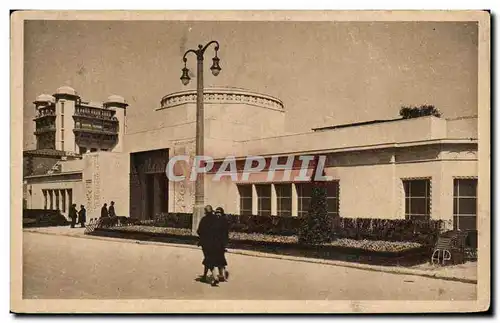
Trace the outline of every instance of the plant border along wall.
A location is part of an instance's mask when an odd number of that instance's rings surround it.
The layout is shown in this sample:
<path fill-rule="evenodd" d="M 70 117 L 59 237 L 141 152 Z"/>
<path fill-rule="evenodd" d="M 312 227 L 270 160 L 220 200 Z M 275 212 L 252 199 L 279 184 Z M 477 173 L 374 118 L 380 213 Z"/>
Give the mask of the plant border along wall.
<path fill-rule="evenodd" d="M 403 219 L 350 218 L 334 217 L 333 222 L 332 238 L 346 238 L 360 240 L 405 241 L 410 242 L 417 242 L 426 245 L 433 245 L 442 231 L 444 223 L 442 220 L 432 220 L 418 221 Z M 268 234 L 273 235 L 287 236 L 298 235 L 302 219 L 298 217 L 264 216 L 227 214 L 227 218 L 229 223 L 230 231 L 236 232 Z M 149 225 L 165 227 L 191 229 L 192 220 L 192 214 L 188 213 L 162 213 L 153 220 L 139 221 L 143 225 Z"/>
<path fill-rule="evenodd" d="M 69 221 L 65 217 L 59 210 L 39 209 L 23 209 L 23 227 L 26 228 L 40 227 L 57 226 L 62 226 L 69 225 Z"/>

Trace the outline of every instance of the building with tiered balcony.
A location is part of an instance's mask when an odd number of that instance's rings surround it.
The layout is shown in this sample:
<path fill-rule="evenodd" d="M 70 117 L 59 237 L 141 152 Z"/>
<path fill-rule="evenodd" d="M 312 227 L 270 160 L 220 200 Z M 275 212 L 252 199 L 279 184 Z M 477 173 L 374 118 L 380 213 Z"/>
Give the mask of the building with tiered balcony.
<path fill-rule="evenodd" d="M 83 190 L 83 183 L 85 163 L 86 155 L 99 152 L 121 153 L 123 149 L 123 143 L 126 124 L 125 111 L 128 105 L 123 97 L 116 95 L 111 95 L 102 103 L 83 100 L 74 89 L 68 86 L 64 86 L 57 89 L 53 95 L 43 94 L 39 95 L 33 103 L 36 111 L 34 119 L 35 125 L 36 149 L 24 151 L 23 156 L 23 173 L 25 185 L 26 206 L 32 208 L 38 208 L 59 209 L 63 214 L 67 214 L 69 207 L 74 201 L 81 204 L 85 204 L 81 197 Z M 37 202 L 29 196 L 34 194 L 44 197 Z M 33 192 L 33 188 L 42 185 L 43 189 Z"/>
<path fill-rule="evenodd" d="M 36 137 L 37 149 L 52 149 L 80 154 L 97 151 L 121 151 L 124 132 L 119 129 L 124 127 L 126 103 L 123 97 L 115 95 L 111 96 L 103 103 L 84 101 L 71 87 L 65 86 L 58 89 L 54 95 L 41 94 L 34 102 L 36 111 L 34 120 L 36 125 L 34 133 Z"/>

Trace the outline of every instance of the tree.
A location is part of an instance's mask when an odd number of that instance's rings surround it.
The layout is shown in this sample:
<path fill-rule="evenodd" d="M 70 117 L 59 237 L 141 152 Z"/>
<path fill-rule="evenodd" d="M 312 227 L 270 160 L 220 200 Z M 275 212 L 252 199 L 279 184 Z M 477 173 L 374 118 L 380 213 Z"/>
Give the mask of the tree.
<path fill-rule="evenodd" d="M 431 105 L 423 104 L 425 105 L 415 106 L 402 106 L 399 112 L 400 116 L 404 119 L 416 118 L 426 116 L 430 116 L 441 117 L 441 114 L 438 109 Z"/>
<path fill-rule="evenodd" d="M 315 158 L 316 163 L 312 177 L 312 181 L 313 185 L 312 192 L 308 214 L 302 218 L 301 225 L 299 231 L 299 243 L 310 244 L 318 244 L 330 242 L 332 237 L 333 219 L 328 213 L 327 196 L 326 186 L 321 182 L 314 181 L 318 157 Z"/>

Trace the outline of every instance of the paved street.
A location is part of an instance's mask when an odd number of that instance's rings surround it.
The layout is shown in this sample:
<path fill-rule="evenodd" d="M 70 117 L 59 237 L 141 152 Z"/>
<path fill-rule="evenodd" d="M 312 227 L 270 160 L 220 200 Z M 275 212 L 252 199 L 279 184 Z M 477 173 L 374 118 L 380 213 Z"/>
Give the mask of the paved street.
<path fill-rule="evenodd" d="M 24 232 L 24 247 L 23 290 L 24 298 L 55 299 L 59 298 L 106 299 L 138 299 L 142 298 L 163 299 L 263 299 L 271 300 L 288 299 L 343 300 L 471 300 L 476 298 L 476 285 L 414 276 L 399 275 L 334 266 L 231 254 L 227 255 L 231 273 L 230 281 L 215 287 L 196 281 L 202 270 L 201 259 L 201 250 L 168 246 L 140 244 L 132 242 L 99 240 Z"/>

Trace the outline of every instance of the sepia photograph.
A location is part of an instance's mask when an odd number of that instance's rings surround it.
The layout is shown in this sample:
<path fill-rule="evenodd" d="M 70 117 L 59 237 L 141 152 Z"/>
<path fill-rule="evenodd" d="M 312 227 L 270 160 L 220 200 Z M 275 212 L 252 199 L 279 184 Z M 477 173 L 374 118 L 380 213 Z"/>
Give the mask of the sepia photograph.
<path fill-rule="evenodd" d="M 490 305 L 490 14 L 486 11 L 155 11 L 17 11 L 11 17 L 11 307 L 13 313 L 377 313 L 487 311 Z"/>

